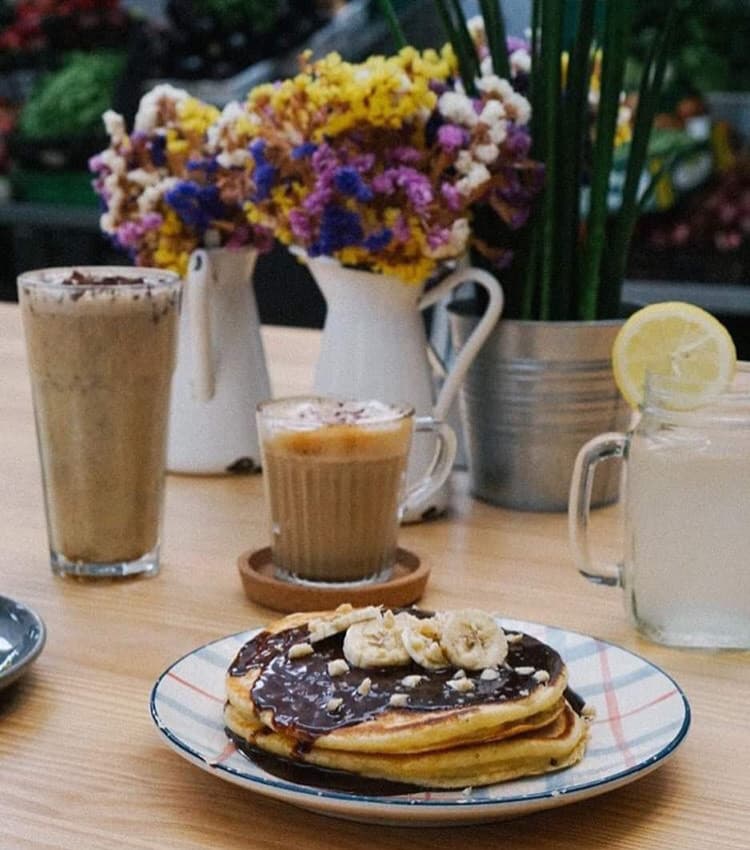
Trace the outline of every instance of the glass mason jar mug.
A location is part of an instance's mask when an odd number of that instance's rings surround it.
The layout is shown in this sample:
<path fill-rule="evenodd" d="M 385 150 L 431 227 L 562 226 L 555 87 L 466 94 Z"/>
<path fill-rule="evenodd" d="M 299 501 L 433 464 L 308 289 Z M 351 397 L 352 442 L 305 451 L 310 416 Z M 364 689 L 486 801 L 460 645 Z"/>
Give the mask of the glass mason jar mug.
<path fill-rule="evenodd" d="M 623 586 L 627 608 L 637 628 L 653 641 L 674 646 L 750 648 L 750 571 L 747 558 L 750 541 L 750 363 L 740 363 L 732 387 L 712 403 L 694 410 L 676 410 L 685 387 L 676 380 L 648 375 L 640 419 L 629 434 L 604 434 L 587 443 L 578 454 L 572 481 L 569 508 L 569 525 L 571 542 L 580 572 L 595 583 Z M 622 456 L 626 462 L 625 491 L 625 558 L 622 564 L 600 568 L 592 564 L 587 533 L 590 493 L 595 467 L 601 460 Z"/>

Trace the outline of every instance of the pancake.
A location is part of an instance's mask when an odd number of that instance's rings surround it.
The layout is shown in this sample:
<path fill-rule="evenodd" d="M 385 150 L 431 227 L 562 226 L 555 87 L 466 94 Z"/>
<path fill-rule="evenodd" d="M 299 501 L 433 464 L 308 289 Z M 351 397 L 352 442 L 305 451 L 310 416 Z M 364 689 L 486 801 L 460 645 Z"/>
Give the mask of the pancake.
<path fill-rule="evenodd" d="M 482 784 L 559 769 L 580 760 L 585 748 L 587 725 L 563 697 L 568 683 L 567 667 L 554 649 L 528 635 L 504 632 L 489 616 L 475 610 L 432 614 L 418 611 L 394 612 L 341 606 L 337 611 L 291 615 L 270 625 L 241 648 L 228 671 L 225 725 L 233 738 L 280 757 L 320 767 L 381 779 L 413 783 L 427 787 L 458 787 Z"/>
<path fill-rule="evenodd" d="M 309 749 L 298 748 L 296 740 L 262 726 L 244 724 L 242 718 L 231 705 L 226 705 L 224 718 L 227 729 L 236 737 L 275 756 L 330 770 L 343 771 L 370 778 L 416 785 L 428 788 L 460 788 L 485 785 L 507 780 L 559 770 L 578 762 L 583 756 L 587 734 L 587 724 L 566 703 L 563 712 L 544 728 L 502 740 L 457 746 L 442 750 L 409 754 L 333 751 L 313 746 Z"/>

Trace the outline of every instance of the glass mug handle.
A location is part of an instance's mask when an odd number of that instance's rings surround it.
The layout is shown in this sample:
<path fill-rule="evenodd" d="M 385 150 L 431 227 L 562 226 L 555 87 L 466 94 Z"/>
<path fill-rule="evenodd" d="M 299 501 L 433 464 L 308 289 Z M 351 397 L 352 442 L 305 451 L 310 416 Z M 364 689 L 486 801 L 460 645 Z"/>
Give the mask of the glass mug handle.
<path fill-rule="evenodd" d="M 569 538 L 579 572 L 586 578 L 594 583 L 611 586 L 621 585 L 621 566 L 617 564 L 609 564 L 598 568 L 592 563 L 588 535 L 591 496 L 596 466 L 603 460 L 624 457 L 628 441 L 627 435 L 618 433 L 605 433 L 590 440 L 582 447 L 577 456 L 572 477 L 568 509 Z"/>
<path fill-rule="evenodd" d="M 400 516 L 407 512 L 418 514 L 420 510 L 444 484 L 451 472 L 457 451 L 457 440 L 453 429 L 445 423 L 429 416 L 416 416 L 414 422 L 414 433 L 430 433 L 435 435 L 437 439 L 436 450 L 429 467 L 424 476 L 409 488 L 400 507 Z"/>

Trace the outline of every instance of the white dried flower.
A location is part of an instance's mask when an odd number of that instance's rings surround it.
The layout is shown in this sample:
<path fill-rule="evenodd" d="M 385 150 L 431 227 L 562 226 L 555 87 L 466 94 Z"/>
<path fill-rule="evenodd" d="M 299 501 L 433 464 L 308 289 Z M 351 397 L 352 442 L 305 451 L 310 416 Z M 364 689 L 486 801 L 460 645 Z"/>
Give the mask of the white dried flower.
<path fill-rule="evenodd" d="M 490 126 L 500 121 L 506 117 L 506 111 L 502 101 L 495 99 L 490 99 L 485 103 L 479 117 L 480 122 Z"/>
<path fill-rule="evenodd" d="M 217 163 L 223 168 L 242 167 L 250 158 L 250 152 L 242 148 L 237 148 L 231 151 L 224 151 L 216 157 Z"/>
<path fill-rule="evenodd" d="M 148 133 L 157 128 L 159 121 L 160 104 L 162 100 L 170 100 L 176 104 L 183 102 L 189 98 L 189 94 L 184 90 L 176 88 L 168 84 L 161 84 L 156 86 L 142 97 L 134 121 L 134 131 Z"/>
<path fill-rule="evenodd" d="M 474 165 L 474 161 L 470 152 L 466 150 L 461 150 L 458 155 L 454 164 L 457 171 L 461 174 L 468 174 Z"/>
<path fill-rule="evenodd" d="M 473 152 L 475 159 L 488 165 L 496 161 L 500 153 L 499 147 L 495 144 L 489 143 L 475 146 Z"/>
<path fill-rule="evenodd" d="M 525 50 L 519 49 L 510 54 L 509 61 L 512 75 L 514 76 L 520 73 L 529 73 L 531 69 L 531 55 Z"/>
<path fill-rule="evenodd" d="M 469 196 L 488 182 L 491 178 L 491 174 L 485 165 L 480 163 L 475 163 L 467 174 L 456 183 L 456 188 L 462 195 Z"/>
<path fill-rule="evenodd" d="M 483 17 L 480 14 L 467 19 L 467 28 L 474 42 L 479 42 L 484 40 L 486 30 Z"/>
<path fill-rule="evenodd" d="M 445 92 L 440 97 L 438 103 L 438 108 L 441 114 L 451 122 L 467 127 L 472 127 L 476 125 L 478 119 L 471 99 L 463 94 L 455 92 Z"/>
<path fill-rule="evenodd" d="M 506 113 L 514 120 L 516 124 L 523 125 L 527 124 L 531 117 L 531 106 L 528 100 L 518 93 L 514 93 L 511 97 L 506 99 Z"/>
<path fill-rule="evenodd" d="M 103 113 L 102 118 L 106 131 L 110 138 L 113 144 L 118 145 L 126 135 L 125 124 L 123 116 L 113 110 L 107 110 Z"/>
<path fill-rule="evenodd" d="M 488 134 L 490 141 L 496 145 L 501 145 L 505 140 L 507 136 L 507 122 L 503 120 L 504 121 L 499 121 L 493 124 L 489 127 Z"/>
<path fill-rule="evenodd" d="M 509 100 L 515 93 L 510 83 L 506 80 L 497 76 L 496 74 L 490 74 L 485 76 L 480 77 L 476 82 L 478 90 L 486 94 L 493 94 L 498 96 L 503 100 Z"/>

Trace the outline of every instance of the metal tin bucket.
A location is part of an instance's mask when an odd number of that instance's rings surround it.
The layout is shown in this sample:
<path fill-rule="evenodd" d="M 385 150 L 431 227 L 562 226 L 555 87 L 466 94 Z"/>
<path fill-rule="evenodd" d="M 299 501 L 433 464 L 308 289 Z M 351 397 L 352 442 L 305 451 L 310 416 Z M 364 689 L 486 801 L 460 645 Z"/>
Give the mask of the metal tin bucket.
<path fill-rule="evenodd" d="M 612 344 L 622 322 L 618 320 L 589 322 L 551 322 L 502 319 L 489 337 L 468 372 L 461 391 L 461 410 L 468 453 L 471 490 L 475 496 L 503 507 L 534 511 L 567 511 L 569 487 L 576 455 L 586 441 L 602 432 L 627 430 L 630 414 L 613 381 L 610 359 Z M 618 500 L 621 471 L 619 462 L 601 466 L 594 483 L 592 505 L 601 506 Z M 477 323 L 467 302 L 456 302 L 449 307 L 453 343 L 459 347 Z"/>

